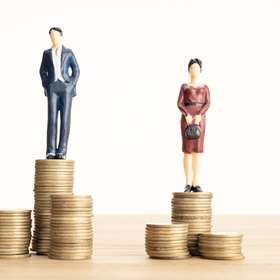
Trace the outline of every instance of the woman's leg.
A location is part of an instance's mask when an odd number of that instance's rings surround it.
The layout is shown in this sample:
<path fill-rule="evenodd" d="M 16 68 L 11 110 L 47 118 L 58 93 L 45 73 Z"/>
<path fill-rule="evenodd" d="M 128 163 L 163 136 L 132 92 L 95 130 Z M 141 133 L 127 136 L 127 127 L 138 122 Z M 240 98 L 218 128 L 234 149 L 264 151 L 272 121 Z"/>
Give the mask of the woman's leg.
<path fill-rule="evenodd" d="M 184 168 L 186 180 L 186 184 L 189 185 L 193 184 L 192 183 L 191 173 L 192 167 L 192 154 L 190 153 L 184 153 Z"/>
<path fill-rule="evenodd" d="M 201 153 L 192 153 L 192 168 L 193 176 L 192 185 L 195 186 L 199 186 L 199 183 L 200 167 Z"/>

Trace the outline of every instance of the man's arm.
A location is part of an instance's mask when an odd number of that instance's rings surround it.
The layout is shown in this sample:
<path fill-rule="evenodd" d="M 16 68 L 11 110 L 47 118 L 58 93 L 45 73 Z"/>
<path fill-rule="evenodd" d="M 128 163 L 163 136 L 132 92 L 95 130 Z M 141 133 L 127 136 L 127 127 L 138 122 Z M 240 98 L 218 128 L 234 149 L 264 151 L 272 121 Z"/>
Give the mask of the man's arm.
<path fill-rule="evenodd" d="M 70 66 L 72 70 L 71 81 L 72 84 L 75 85 L 76 85 L 77 82 L 80 74 L 80 70 L 76 59 L 74 54 L 72 50 L 69 51 L 71 51 L 71 55 Z"/>
<path fill-rule="evenodd" d="M 46 91 L 47 85 L 48 73 L 46 65 L 46 56 L 45 51 L 44 51 L 41 64 L 40 69 L 40 75 L 42 83 L 42 85 Z"/>

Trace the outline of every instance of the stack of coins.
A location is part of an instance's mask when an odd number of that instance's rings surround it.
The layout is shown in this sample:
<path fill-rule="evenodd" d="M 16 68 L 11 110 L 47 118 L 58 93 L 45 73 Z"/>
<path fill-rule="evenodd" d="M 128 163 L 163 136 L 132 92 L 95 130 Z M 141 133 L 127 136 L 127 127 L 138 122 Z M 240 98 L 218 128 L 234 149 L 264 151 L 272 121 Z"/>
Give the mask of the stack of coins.
<path fill-rule="evenodd" d="M 82 260 L 91 258 L 92 254 L 93 236 L 92 221 L 93 217 L 92 210 L 92 200 L 91 196 L 63 195 L 52 195 L 52 207 L 51 230 L 51 237 L 50 248 L 48 256 L 53 259 L 72 260 Z"/>
<path fill-rule="evenodd" d="M 204 233 L 199 236 L 199 246 L 200 256 L 204 258 L 212 259 L 225 260 L 240 260 L 244 258 L 241 251 L 241 243 L 243 235 L 239 233 L 229 232 L 212 232 L 210 233 Z"/>
<path fill-rule="evenodd" d="M 29 248 L 31 236 L 31 210 L 0 210 L 0 258 L 21 258 L 29 256 Z"/>
<path fill-rule="evenodd" d="M 172 223 L 186 223 L 189 225 L 188 230 L 188 247 L 191 255 L 199 255 L 198 244 L 198 236 L 200 233 L 209 232 L 211 231 L 212 209 L 211 205 L 212 199 L 212 193 L 206 192 L 199 192 L 195 193 L 191 192 L 174 192 L 172 200 Z"/>
<path fill-rule="evenodd" d="M 182 224 L 160 223 L 162 224 L 146 224 L 146 231 L 145 240 L 146 252 L 151 258 L 168 259 L 179 259 L 186 258 L 190 256 L 188 248 L 188 225 L 184 223 Z"/>
<path fill-rule="evenodd" d="M 42 254 L 47 255 L 48 253 L 50 241 L 50 229 L 51 207 L 51 194 L 73 194 L 74 160 L 36 160 L 35 169 L 35 186 L 34 191 L 35 195 L 34 216 L 35 227 L 33 232 L 32 241 L 32 250 L 37 252 L 37 254 Z"/>

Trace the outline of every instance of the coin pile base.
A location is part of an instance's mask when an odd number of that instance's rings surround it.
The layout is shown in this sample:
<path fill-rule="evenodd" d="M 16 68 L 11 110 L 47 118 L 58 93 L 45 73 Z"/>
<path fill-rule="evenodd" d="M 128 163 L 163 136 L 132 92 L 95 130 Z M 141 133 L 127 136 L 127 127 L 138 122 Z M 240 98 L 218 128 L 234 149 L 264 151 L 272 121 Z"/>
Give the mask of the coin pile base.
<path fill-rule="evenodd" d="M 184 223 L 182 224 L 162 223 L 160 224 L 147 224 L 146 227 L 145 244 L 146 248 L 146 252 L 151 258 L 164 259 L 184 259 L 190 257 L 188 249 L 188 243 L 187 239 L 188 233 L 188 225 Z"/>
<path fill-rule="evenodd" d="M 90 259 L 92 255 L 93 237 L 92 218 L 93 220 L 92 209 L 92 200 L 91 196 L 63 195 L 52 195 L 51 198 L 52 202 L 51 233 L 50 249 L 49 250 L 48 257 L 52 259 L 69 260 L 81 260 Z"/>
<path fill-rule="evenodd" d="M 212 233 L 207 233 L 199 235 L 199 248 L 200 256 L 204 258 L 210 259 L 221 260 L 241 260 L 245 258 L 242 254 L 241 249 L 242 234 L 238 233 L 230 232 L 210 232 Z"/>
<path fill-rule="evenodd" d="M 31 210 L 0 210 L 0 259 L 12 259 L 30 257 L 29 248 L 31 237 Z"/>
<path fill-rule="evenodd" d="M 171 204 L 172 204 L 172 223 L 187 223 L 189 227 L 188 228 L 188 247 L 191 254 L 195 256 L 199 255 L 198 244 L 198 237 L 200 233 L 210 232 L 212 227 L 212 199 L 213 195 L 209 192 L 199 192 L 195 193 L 191 192 L 174 192 Z"/>
<path fill-rule="evenodd" d="M 51 207 L 51 194 L 73 194 L 74 160 L 36 160 L 35 167 L 35 180 L 34 191 L 35 195 L 34 216 L 34 223 L 35 225 L 32 237 L 32 251 L 36 251 L 38 254 L 47 255 L 50 244 L 50 229 Z"/>

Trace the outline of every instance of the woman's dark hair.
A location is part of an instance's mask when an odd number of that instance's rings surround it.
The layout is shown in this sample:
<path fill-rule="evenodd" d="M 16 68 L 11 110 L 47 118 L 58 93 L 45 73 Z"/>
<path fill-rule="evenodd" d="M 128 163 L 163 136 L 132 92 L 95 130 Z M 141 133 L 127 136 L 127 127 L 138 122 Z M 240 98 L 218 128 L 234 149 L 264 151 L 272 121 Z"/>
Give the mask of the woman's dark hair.
<path fill-rule="evenodd" d="M 49 35 L 50 35 L 52 30 L 59 32 L 61 36 L 63 36 L 63 32 L 61 28 L 57 27 L 51 27 L 49 31 Z"/>
<path fill-rule="evenodd" d="M 200 67 L 201 72 L 202 70 L 202 61 L 200 59 L 196 58 L 192 58 L 192 60 L 191 58 L 188 64 L 188 72 L 190 69 L 191 65 L 197 63 Z"/>

